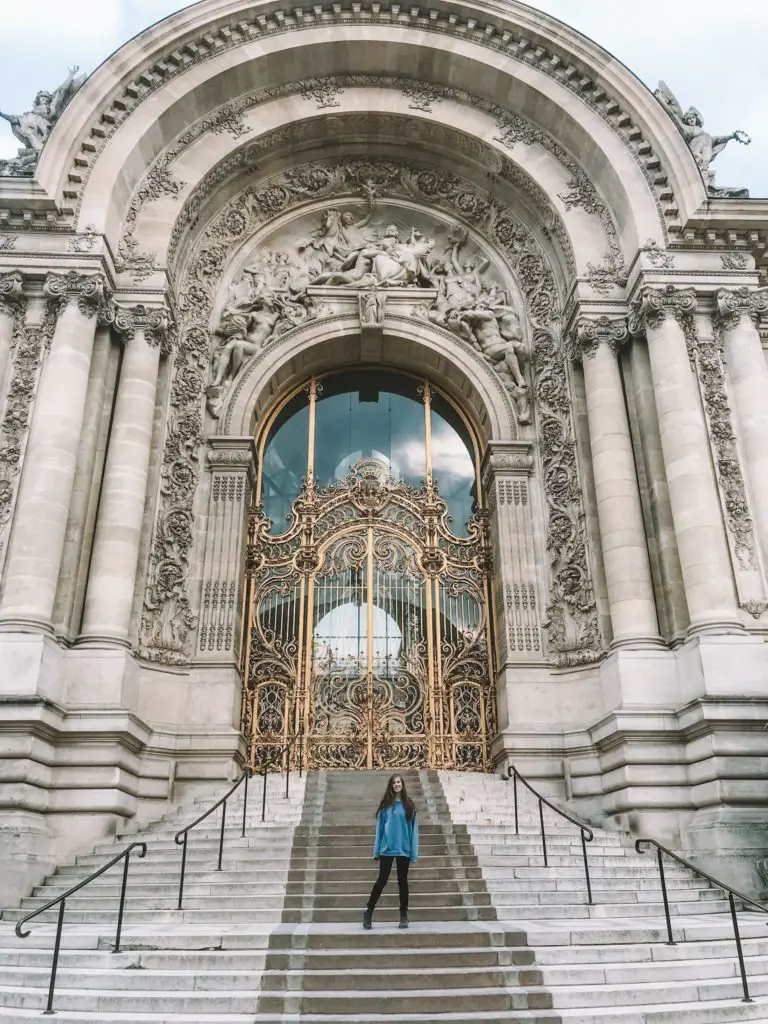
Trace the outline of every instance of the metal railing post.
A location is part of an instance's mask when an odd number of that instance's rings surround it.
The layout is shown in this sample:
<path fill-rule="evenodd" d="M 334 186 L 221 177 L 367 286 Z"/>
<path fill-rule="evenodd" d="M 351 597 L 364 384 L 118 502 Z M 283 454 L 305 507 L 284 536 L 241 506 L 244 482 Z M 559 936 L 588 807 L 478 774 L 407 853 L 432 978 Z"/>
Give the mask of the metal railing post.
<path fill-rule="evenodd" d="M 582 829 L 580 833 L 583 857 L 587 890 L 588 900 L 589 904 L 593 904 L 591 884 L 586 843 L 584 830 Z"/>
<path fill-rule="evenodd" d="M 187 840 L 188 836 L 186 831 L 183 836 L 182 858 L 177 909 L 182 911 L 182 903 L 184 883 L 187 852 Z"/>
<path fill-rule="evenodd" d="M 660 875 L 660 881 L 664 906 L 668 935 L 668 940 L 667 944 L 671 945 L 675 944 L 673 936 L 670 913 L 669 903 L 666 884 L 662 850 L 657 847 L 657 859 Z"/>
<path fill-rule="evenodd" d="M 113 953 L 119 953 L 124 912 L 130 855 L 129 851 L 125 857 L 119 907 L 115 943 Z"/>
<path fill-rule="evenodd" d="M 222 815 L 220 833 L 220 838 L 217 870 L 221 872 L 222 868 L 223 849 L 225 832 L 226 814 L 227 802 L 225 799 L 222 805 Z"/>
<path fill-rule="evenodd" d="M 44 1011 L 44 1015 L 52 1015 L 56 1012 L 53 1009 L 53 1002 L 57 972 L 66 900 L 62 900 L 60 906 L 54 948 L 53 959 L 46 1010 Z"/>
<path fill-rule="evenodd" d="M 267 780 L 267 770 L 265 765 L 262 771 L 263 778 L 262 801 L 262 810 L 261 821 L 265 822 L 266 808 Z"/>
<path fill-rule="evenodd" d="M 250 775 L 250 767 L 245 769 L 244 790 L 244 799 L 243 808 L 242 825 L 241 838 L 244 838 L 246 833 L 246 818 L 247 812 L 248 790 L 248 786 Z"/>
<path fill-rule="evenodd" d="M 543 852 L 544 866 L 548 868 L 548 858 L 546 840 L 543 811 L 543 804 L 540 797 L 538 802 L 539 806 L 539 814 L 541 834 Z"/>
<path fill-rule="evenodd" d="M 303 770 L 303 736 L 299 735 L 299 752 L 298 756 L 299 760 L 298 764 L 299 768 L 299 778 L 302 778 Z"/>
<path fill-rule="evenodd" d="M 735 937 L 739 965 L 744 994 L 742 1002 L 749 1003 L 753 1002 L 752 998 L 750 997 L 740 935 L 737 918 L 733 893 L 729 892 L 729 902 Z"/>
<path fill-rule="evenodd" d="M 515 829 L 516 835 L 519 835 L 518 804 L 518 794 L 517 783 L 518 781 L 516 769 L 513 768 L 513 789 L 514 807 Z"/>
<path fill-rule="evenodd" d="M 288 800 L 289 798 L 290 766 L 291 750 L 289 743 L 286 753 L 286 772 L 285 795 L 285 799 Z"/>

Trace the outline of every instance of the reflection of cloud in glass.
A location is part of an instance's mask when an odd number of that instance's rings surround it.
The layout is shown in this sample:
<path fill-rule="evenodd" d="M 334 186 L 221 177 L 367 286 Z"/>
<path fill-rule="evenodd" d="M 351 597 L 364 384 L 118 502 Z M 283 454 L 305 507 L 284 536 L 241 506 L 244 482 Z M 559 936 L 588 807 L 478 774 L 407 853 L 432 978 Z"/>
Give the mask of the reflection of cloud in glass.
<path fill-rule="evenodd" d="M 317 624 L 314 631 L 314 663 L 326 663 L 331 659 L 335 662 L 350 660 L 366 663 L 368 638 L 367 606 L 347 602 L 327 613 Z M 373 657 L 375 661 L 399 657 L 402 639 L 402 633 L 395 620 L 381 608 L 373 606 Z"/>
<path fill-rule="evenodd" d="M 460 437 L 452 432 L 433 436 L 432 443 L 432 453 L 433 471 L 437 476 L 441 471 L 468 480 L 474 480 L 475 472 L 471 457 Z"/>

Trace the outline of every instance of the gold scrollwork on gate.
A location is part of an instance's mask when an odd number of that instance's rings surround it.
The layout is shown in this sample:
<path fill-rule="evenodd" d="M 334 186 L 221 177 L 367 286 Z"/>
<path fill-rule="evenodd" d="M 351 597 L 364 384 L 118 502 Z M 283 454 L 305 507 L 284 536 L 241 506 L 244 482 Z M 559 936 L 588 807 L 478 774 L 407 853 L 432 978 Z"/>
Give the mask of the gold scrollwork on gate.
<path fill-rule="evenodd" d="M 316 768 L 454 768 L 488 770 L 489 747 L 496 731 L 496 712 L 489 639 L 489 536 L 487 512 L 477 511 L 469 521 L 466 537 L 452 533 L 446 504 L 429 472 L 422 486 L 414 487 L 392 476 L 386 462 L 374 457 L 358 460 L 344 479 L 320 488 L 309 473 L 293 505 L 287 532 L 273 537 L 270 522 L 259 505 L 251 511 L 247 552 L 247 610 L 242 724 L 249 743 L 251 764 L 257 766 L 291 737 L 299 736 L 306 765 Z"/>

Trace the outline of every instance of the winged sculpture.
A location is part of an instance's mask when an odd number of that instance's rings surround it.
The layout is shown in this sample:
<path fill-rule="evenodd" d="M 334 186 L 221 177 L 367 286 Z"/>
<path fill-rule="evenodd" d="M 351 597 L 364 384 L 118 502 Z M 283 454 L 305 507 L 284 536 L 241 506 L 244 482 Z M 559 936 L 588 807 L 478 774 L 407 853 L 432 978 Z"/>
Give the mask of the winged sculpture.
<path fill-rule="evenodd" d="M 752 141 L 745 132 L 737 130 L 727 135 L 713 136 L 703 128 L 703 119 L 698 109 L 692 106 L 685 111 L 665 82 L 661 81 L 654 94 L 666 108 L 677 124 L 685 138 L 702 173 L 709 190 L 731 194 L 745 190 L 719 190 L 714 187 L 714 173 L 710 167 L 711 163 L 726 147 L 730 141 L 734 140 L 746 145 Z"/>
<path fill-rule="evenodd" d="M 11 115 L 0 111 L 0 117 L 9 123 L 13 134 L 22 145 L 15 160 L 0 161 L 0 175 L 26 175 L 32 173 L 45 143 L 53 126 L 57 121 L 66 105 L 86 80 L 87 75 L 77 75 L 79 68 L 76 66 L 69 69 L 68 75 L 64 82 L 53 92 L 42 90 L 36 95 L 32 109 L 18 115 Z"/>

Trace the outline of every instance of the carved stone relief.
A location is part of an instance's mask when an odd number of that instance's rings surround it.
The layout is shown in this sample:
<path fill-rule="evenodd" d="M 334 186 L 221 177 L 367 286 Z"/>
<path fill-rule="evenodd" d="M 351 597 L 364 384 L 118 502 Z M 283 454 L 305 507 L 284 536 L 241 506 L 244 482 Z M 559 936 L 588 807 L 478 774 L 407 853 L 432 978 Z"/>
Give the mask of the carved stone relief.
<path fill-rule="evenodd" d="M 550 539 L 551 589 L 547 616 L 550 652 L 563 663 L 598 657 L 600 641 L 587 557 L 583 507 L 577 465 L 565 357 L 557 336 L 560 313 L 552 272 L 534 236 L 501 202 L 454 174 L 392 161 L 351 160 L 344 163 L 315 163 L 296 168 L 250 187 L 220 210 L 199 239 L 179 291 L 179 342 L 171 394 L 171 410 L 162 467 L 161 499 L 152 551 L 141 644 L 145 658 L 179 664 L 188 658 L 188 634 L 194 622 L 189 597 L 189 564 L 192 542 L 191 523 L 203 433 L 201 397 L 211 361 L 209 324 L 213 315 L 218 284 L 232 254 L 267 221 L 310 199 L 332 198 L 337 207 L 346 198 L 360 200 L 373 186 L 378 197 L 411 200 L 449 212 L 456 221 L 472 217 L 472 225 L 503 254 L 521 286 L 534 342 L 532 362 L 533 386 L 538 401 L 544 481 Z M 480 286 L 487 306 L 489 292 L 499 302 L 498 311 L 508 304 L 490 284 Z M 475 336 L 480 318 L 463 317 Z M 515 329 L 511 321 L 502 328 L 512 335 Z M 441 312 L 436 298 L 430 313 Z M 484 307 L 468 305 L 469 313 Z M 452 245 L 461 244 L 457 234 Z"/>

